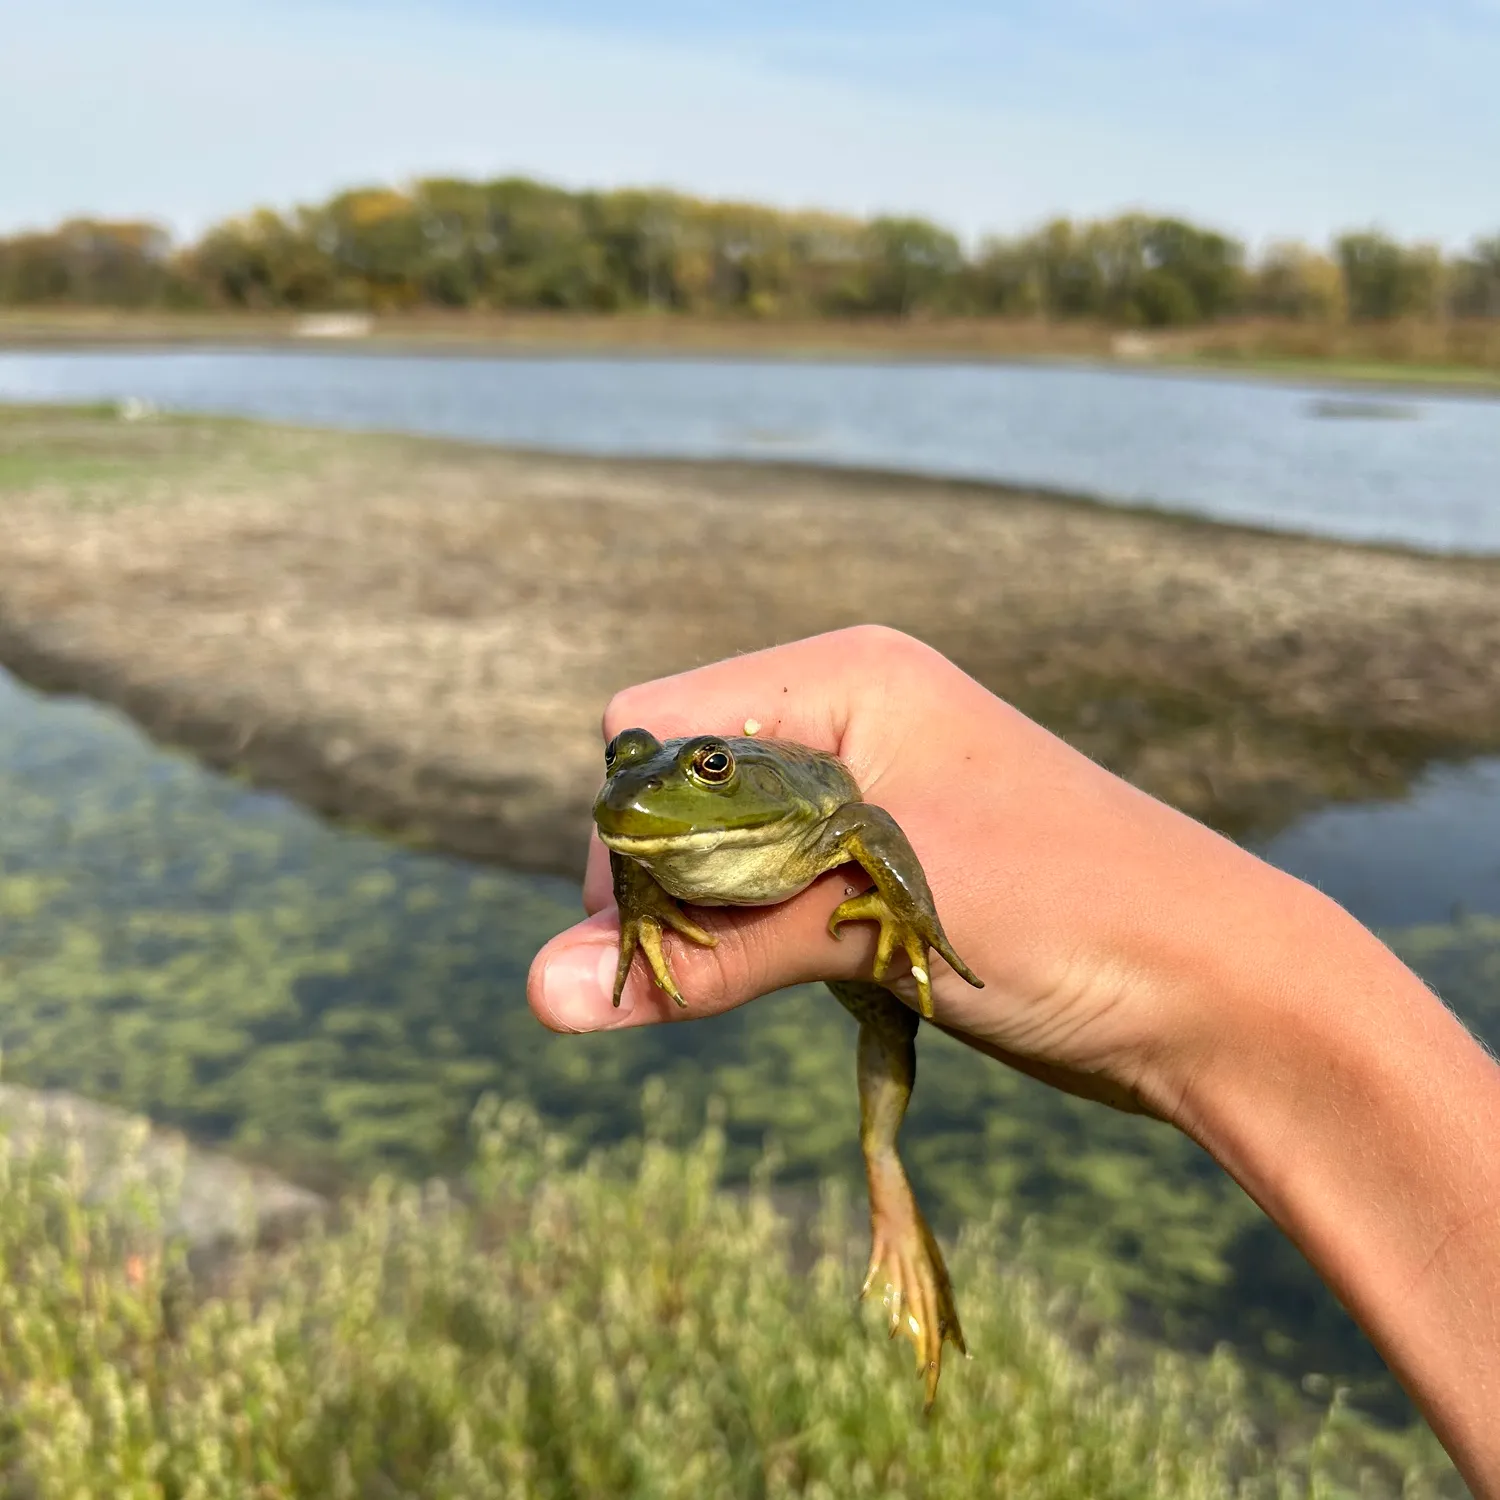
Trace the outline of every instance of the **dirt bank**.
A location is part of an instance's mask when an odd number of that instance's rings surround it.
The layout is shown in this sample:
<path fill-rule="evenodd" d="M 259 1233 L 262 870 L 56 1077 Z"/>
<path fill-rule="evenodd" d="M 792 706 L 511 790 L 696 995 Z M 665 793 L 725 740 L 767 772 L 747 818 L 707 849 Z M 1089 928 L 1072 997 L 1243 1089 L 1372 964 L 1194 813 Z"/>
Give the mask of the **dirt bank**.
<path fill-rule="evenodd" d="M 162 419 L 127 422 L 105 411 L 0 413 L 0 662 L 38 686 L 86 693 L 122 706 L 154 734 L 330 812 L 459 852 L 535 869 L 576 873 L 598 770 L 598 712 L 615 687 L 727 654 L 862 620 L 881 620 L 924 637 L 998 691 L 1140 785 L 1232 832 L 1273 825 L 1313 800 L 1394 789 L 1428 758 L 1500 749 L 1500 562 L 1439 559 L 1265 535 L 985 486 L 768 466 L 575 460 L 408 439 L 312 433 L 226 422 Z"/>

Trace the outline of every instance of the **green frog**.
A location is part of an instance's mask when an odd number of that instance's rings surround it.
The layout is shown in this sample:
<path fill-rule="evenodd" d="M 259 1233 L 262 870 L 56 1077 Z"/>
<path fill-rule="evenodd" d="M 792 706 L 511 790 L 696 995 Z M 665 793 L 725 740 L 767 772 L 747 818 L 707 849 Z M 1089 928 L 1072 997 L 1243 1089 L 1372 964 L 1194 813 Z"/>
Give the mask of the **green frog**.
<path fill-rule="evenodd" d="M 639 727 L 619 733 L 605 749 L 606 778 L 592 812 L 610 859 L 622 934 L 613 1000 L 617 1006 L 634 959 L 642 952 L 657 985 L 684 1007 L 662 940 L 667 928 L 691 943 L 712 947 L 718 941 L 679 906 L 761 906 L 789 900 L 829 869 L 857 863 L 874 885 L 836 905 L 827 924 L 833 938 L 848 921 L 869 920 L 880 924 L 871 982 L 827 980 L 828 987 L 858 1022 L 857 1070 L 861 1145 L 869 1188 L 873 1248 L 861 1297 L 879 1288 L 889 1313 L 891 1336 L 903 1330 L 913 1342 L 929 1411 L 936 1394 L 945 1339 L 967 1353 L 943 1256 L 913 1196 L 896 1144 L 914 1082 L 917 1015 L 883 984 L 898 947 L 909 959 L 922 1018 L 932 1019 L 930 951 L 935 951 L 971 985 L 983 987 L 945 937 L 922 867 L 903 831 L 886 811 L 865 801 L 849 769 L 837 757 L 798 744 L 766 738 L 704 735 L 660 741 Z"/>

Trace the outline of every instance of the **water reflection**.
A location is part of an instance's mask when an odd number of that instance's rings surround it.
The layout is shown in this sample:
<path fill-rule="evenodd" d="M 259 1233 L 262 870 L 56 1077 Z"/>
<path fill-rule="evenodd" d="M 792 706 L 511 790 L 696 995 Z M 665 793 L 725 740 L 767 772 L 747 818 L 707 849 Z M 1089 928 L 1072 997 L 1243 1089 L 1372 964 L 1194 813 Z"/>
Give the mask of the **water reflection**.
<path fill-rule="evenodd" d="M 1500 758 L 1428 770 L 1401 801 L 1328 807 L 1310 814 L 1257 849 L 1265 858 L 1325 891 L 1368 926 L 1384 927 L 1451 922 L 1467 913 L 1500 914 Z"/>
<path fill-rule="evenodd" d="M 1384 420 L 1416 420 L 1422 416 L 1422 408 L 1413 404 L 1360 400 L 1326 398 L 1309 403 L 1308 415 L 1320 419 L 1365 421 Z"/>

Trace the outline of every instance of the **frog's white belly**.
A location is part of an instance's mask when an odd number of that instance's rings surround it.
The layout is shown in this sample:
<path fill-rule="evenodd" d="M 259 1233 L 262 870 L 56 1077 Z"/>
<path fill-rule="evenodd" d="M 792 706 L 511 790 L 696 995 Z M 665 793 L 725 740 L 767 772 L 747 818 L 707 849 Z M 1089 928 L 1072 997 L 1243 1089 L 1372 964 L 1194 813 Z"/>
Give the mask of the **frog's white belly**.
<path fill-rule="evenodd" d="M 798 840 L 784 838 L 782 828 L 746 830 L 723 830 L 678 836 L 669 840 L 605 838 L 608 847 L 641 863 L 668 893 L 681 900 L 700 905 L 772 905 L 790 898 L 810 885 L 818 872 L 808 875 L 804 848 Z"/>

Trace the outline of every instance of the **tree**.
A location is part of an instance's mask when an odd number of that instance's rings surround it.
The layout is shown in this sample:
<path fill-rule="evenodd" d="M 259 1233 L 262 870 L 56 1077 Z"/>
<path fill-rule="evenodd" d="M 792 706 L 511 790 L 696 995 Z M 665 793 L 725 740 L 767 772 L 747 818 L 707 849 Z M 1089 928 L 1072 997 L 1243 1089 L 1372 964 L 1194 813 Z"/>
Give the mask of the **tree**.
<path fill-rule="evenodd" d="M 49 231 L 0 239 L 0 304 L 83 303 L 123 306 L 192 302 L 244 308 L 433 307 L 827 315 L 961 313 L 1096 319 L 1128 326 L 1192 325 L 1245 310 L 1280 318 L 1500 317 L 1500 235 L 1480 241 L 1449 263 L 1430 245 L 1404 245 L 1373 228 L 1342 235 L 1329 257 L 1296 243 L 1273 243 L 1253 265 L 1238 240 L 1178 218 L 1133 212 L 1088 222 L 1058 218 L 1019 236 L 987 238 L 972 257 L 945 228 L 921 217 L 889 215 L 867 220 L 816 211 L 785 212 L 752 203 L 706 201 L 657 189 L 574 192 L 523 177 L 484 181 L 432 177 L 401 188 L 365 186 L 283 214 L 265 208 L 213 226 L 194 244 L 176 252 L 164 230 L 148 223 L 75 220 Z"/>
<path fill-rule="evenodd" d="M 1244 292 L 1244 248 L 1240 243 L 1216 232 L 1203 230 L 1178 219 L 1164 218 L 1147 221 L 1142 234 L 1142 249 L 1146 268 L 1135 300 L 1143 321 L 1152 324 L 1186 323 L 1217 318 L 1237 309 Z"/>
<path fill-rule="evenodd" d="M 1462 317 L 1500 318 L 1500 234 L 1475 242 L 1467 255 L 1459 259 L 1454 268 L 1450 306 L 1453 314 Z"/>
<path fill-rule="evenodd" d="M 978 256 L 969 268 L 967 301 L 976 311 L 1003 316 L 1030 316 L 1046 310 L 1046 296 L 1041 265 L 1030 241 L 990 237 L 981 242 Z"/>
<path fill-rule="evenodd" d="M 318 208 L 304 211 L 304 231 L 332 263 L 336 283 L 350 299 L 375 309 L 409 306 L 420 300 L 420 269 L 426 247 L 423 223 L 414 201 L 406 194 L 387 188 L 372 187 L 342 192 Z"/>
<path fill-rule="evenodd" d="M 185 255 L 185 270 L 208 302 L 253 309 L 298 308 L 330 305 L 340 301 L 336 265 L 320 246 L 305 221 L 288 221 L 269 209 L 261 209 L 242 219 L 232 220 L 213 229 Z"/>
<path fill-rule="evenodd" d="M 1247 293 L 1248 304 L 1254 311 L 1271 316 L 1303 320 L 1333 320 L 1345 316 L 1346 308 L 1343 281 L 1339 265 L 1326 256 L 1296 241 L 1279 241 L 1268 246 L 1251 278 Z"/>
<path fill-rule="evenodd" d="M 921 218 L 880 217 L 870 223 L 864 235 L 862 275 L 862 310 L 904 317 L 921 308 L 940 307 L 963 265 L 963 255 L 954 235 Z"/>
<path fill-rule="evenodd" d="M 150 222 L 74 219 L 49 232 L 22 235 L 0 243 L 0 300 L 16 303 L 62 302 L 133 307 L 159 303 L 172 295 L 175 279 L 170 234 Z"/>
<path fill-rule="evenodd" d="M 1340 266 L 1350 317 L 1364 321 L 1385 321 L 1413 314 L 1432 314 L 1438 311 L 1443 269 L 1440 254 L 1430 246 L 1405 247 L 1379 231 L 1372 229 L 1342 235 L 1335 241 L 1335 253 Z"/>
<path fill-rule="evenodd" d="M 1054 219 L 1026 241 L 1023 252 L 1034 259 L 1041 289 L 1041 307 L 1051 317 L 1098 316 L 1104 312 L 1105 294 L 1104 271 L 1098 251 L 1098 232 L 1094 226 L 1075 226 L 1069 219 Z"/>

